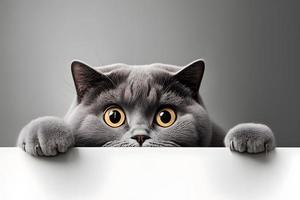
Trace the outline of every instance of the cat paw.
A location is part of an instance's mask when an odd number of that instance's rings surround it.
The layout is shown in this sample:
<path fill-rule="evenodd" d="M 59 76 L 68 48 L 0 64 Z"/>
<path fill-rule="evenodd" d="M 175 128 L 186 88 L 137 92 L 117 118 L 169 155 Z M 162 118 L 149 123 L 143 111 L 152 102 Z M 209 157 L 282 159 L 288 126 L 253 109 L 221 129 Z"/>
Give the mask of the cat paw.
<path fill-rule="evenodd" d="M 17 142 L 17 146 L 21 147 L 24 151 L 34 156 L 54 156 L 60 153 L 66 152 L 70 147 L 74 146 L 75 141 L 71 129 L 65 124 L 63 120 L 58 118 L 52 117 L 42 117 L 32 121 L 24 127 L 21 131 Z"/>
<path fill-rule="evenodd" d="M 249 123 L 243 123 L 245 124 L 240 124 L 230 129 L 225 137 L 224 142 L 226 147 L 231 147 L 229 148 L 233 151 L 242 152 L 255 153 L 268 152 L 274 149 L 276 145 L 275 142 L 275 138 L 273 133 L 269 127 L 265 125 L 261 124 Z"/>

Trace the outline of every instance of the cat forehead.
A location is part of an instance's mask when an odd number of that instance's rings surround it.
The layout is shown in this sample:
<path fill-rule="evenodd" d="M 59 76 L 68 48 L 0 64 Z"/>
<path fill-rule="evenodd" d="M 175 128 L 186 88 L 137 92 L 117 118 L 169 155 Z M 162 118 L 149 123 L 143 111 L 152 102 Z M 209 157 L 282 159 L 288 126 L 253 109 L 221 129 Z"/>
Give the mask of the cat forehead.
<path fill-rule="evenodd" d="M 97 71 L 106 74 L 110 74 L 114 72 L 140 73 L 145 72 L 143 73 L 147 73 L 164 72 L 173 74 L 183 68 L 180 66 L 170 65 L 168 64 L 156 63 L 145 65 L 130 65 L 121 63 L 117 63 L 115 64 L 107 65 L 96 67 L 95 68 Z"/>
<path fill-rule="evenodd" d="M 156 85 L 162 84 L 163 83 L 174 74 L 182 68 L 178 66 L 157 63 L 146 65 L 133 65 L 121 64 L 119 63 L 117 64 L 108 65 L 95 68 L 97 71 L 106 75 L 117 85 L 125 82 L 130 88 L 138 93 L 144 88 L 150 87 Z"/>
<path fill-rule="evenodd" d="M 156 64 L 144 65 L 136 65 L 116 64 L 100 68 L 101 72 L 105 71 L 108 76 L 119 86 L 119 89 L 123 91 L 123 97 L 122 101 L 131 104 L 150 102 L 154 103 L 157 99 L 159 94 L 164 86 L 162 85 L 172 76 L 170 75 L 178 71 L 178 67 L 170 65 L 155 63 Z"/>
<path fill-rule="evenodd" d="M 144 65 L 136 65 L 116 64 L 94 68 L 98 71 L 107 75 L 117 86 L 115 89 L 101 94 L 101 99 L 104 100 L 115 99 L 119 99 L 118 101 L 128 105 L 145 104 L 154 104 L 158 101 L 168 102 L 171 98 L 174 104 L 178 104 L 182 103 L 182 95 L 187 96 L 187 92 L 180 85 L 176 85 L 167 89 L 171 85 L 167 82 L 171 76 L 182 68 L 178 66 L 155 63 L 156 64 Z"/>

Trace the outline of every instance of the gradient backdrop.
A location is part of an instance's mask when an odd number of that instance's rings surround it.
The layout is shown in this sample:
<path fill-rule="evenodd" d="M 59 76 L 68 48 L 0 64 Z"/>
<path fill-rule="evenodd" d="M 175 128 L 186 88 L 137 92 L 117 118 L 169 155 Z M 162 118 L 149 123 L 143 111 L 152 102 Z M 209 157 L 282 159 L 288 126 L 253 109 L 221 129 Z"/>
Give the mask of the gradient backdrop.
<path fill-rule="evenodd" d="M 204 98 L 211 117 L 227 130 L 239 122 L 263 122 L 271 126 L 276 135 L 279 146 L 300 146 L 300 122 L 299 118 L 300 104 L 300 64 L 299 54 L 300 46 L 300 3 L 293 1 L 257 0 L 253 1 L 230 0 L 180 1 L 170 0 L 144 1 L 140 0 L 128 1 L 83 1 L 7 0 L 0 0 L 0 142 L 0 146 L 14 146 L 19 130 L 30 120 L 37 117 L 47 115 L 63 116 L 69 105 L 75 92 L 70 71 L 70 64 L 73 59 L 80 59 L 93 66 L 118 62 L 133 64 L 144 64 L 156 62 L 184 65 L 198 58 L 204 58 L 206 62 L 206 70 L 200 93 Z"/>

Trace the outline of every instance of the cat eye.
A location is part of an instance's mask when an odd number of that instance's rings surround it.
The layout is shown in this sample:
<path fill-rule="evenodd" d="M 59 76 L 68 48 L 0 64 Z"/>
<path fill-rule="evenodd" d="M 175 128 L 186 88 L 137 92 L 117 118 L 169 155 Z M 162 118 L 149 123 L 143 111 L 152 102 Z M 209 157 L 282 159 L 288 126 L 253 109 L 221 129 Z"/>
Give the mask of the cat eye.
<path fill-rule="evenodd" d="M 160 126 L 165 128 L 170 126 L 173 125 L 173 124 L 176 120 L 176 112 L 171 108 L 164 108 L 160 110 L 159 111 L 156 115 L 155 119 L 157 124 Z"/>
<path fill-rule="evenodd" d="M 103 119 L 107 125 L 113 128 L 116 128 L 122 125 L 125 121 L 125 114 L 123 110 L 117 106 L 109 106 L 104 112 Z"/>

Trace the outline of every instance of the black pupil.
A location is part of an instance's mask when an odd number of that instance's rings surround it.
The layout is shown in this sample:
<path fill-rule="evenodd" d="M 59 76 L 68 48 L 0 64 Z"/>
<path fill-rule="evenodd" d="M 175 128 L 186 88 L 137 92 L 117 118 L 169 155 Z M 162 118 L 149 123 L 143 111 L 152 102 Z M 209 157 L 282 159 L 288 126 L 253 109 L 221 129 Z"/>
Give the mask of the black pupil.
<path fill-rule="evenodd" d="M 109 117 L 109 118 L 112 123 L 118 123 L 120 121 L 121 117 L 121 115 L 119 111 L 115 110 L 111 111 L 110 110 Z"/>
<path fill-rule="evenodd" d="M 160 118 L 163 123 L 167 123 L 170 122 L 171 118 L 171 114 L 167 111 L 161 111 L 159 115 L 160 115 Z"/>

